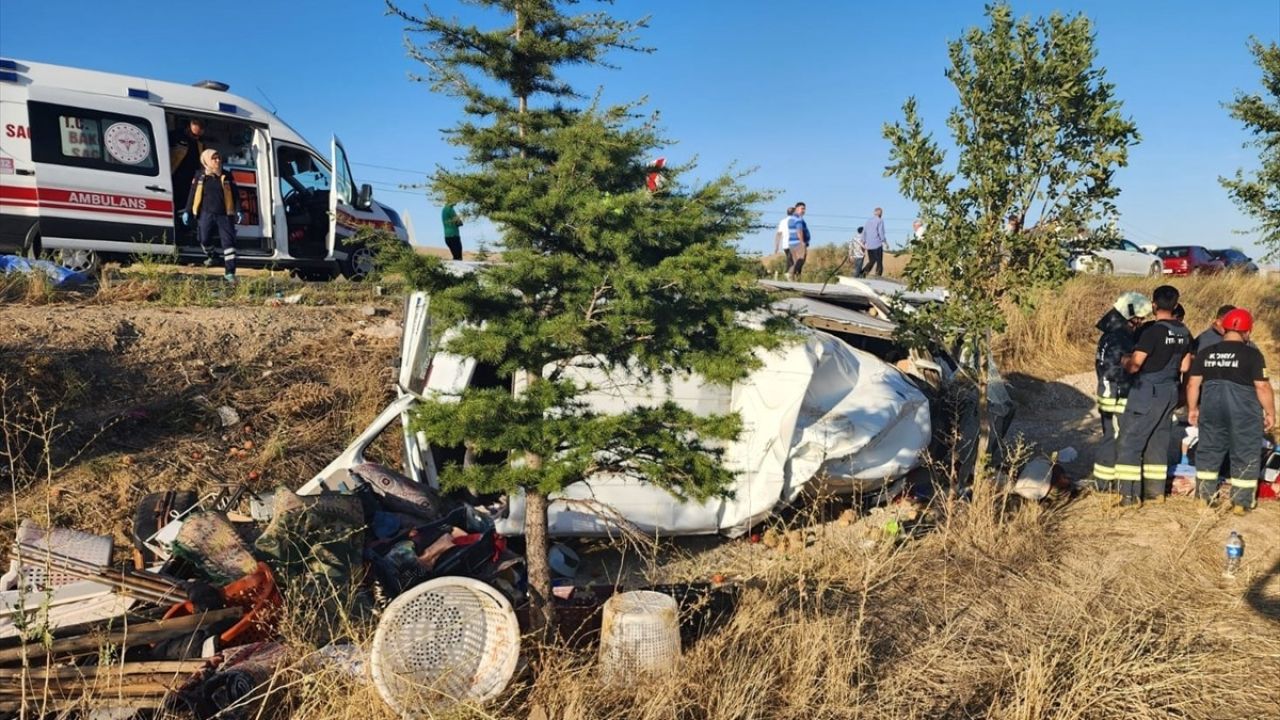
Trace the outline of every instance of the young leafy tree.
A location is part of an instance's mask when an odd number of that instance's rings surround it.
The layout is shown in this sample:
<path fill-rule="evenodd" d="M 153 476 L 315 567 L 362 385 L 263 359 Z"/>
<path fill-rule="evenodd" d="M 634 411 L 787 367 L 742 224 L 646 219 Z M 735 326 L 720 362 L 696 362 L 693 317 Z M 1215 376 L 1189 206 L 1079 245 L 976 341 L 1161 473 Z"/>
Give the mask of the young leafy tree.
<path fill-rule="evenodd" d="M 1237 93 L 1235 100 L 1227 106 L 1232 117 L 1241 121 L 1254 138 L 1247 145 L 1259 146 L 1261 167 L 1249 177 L 1239 169 L 1234 178 L 1219 178 L 1229 195 L 1239 207 L 1258 221 L 1262 236 L 1259 241 L 1271 257 L 1280 256 L 1280 46 L 1273 42 L 1266 46 L 1256 39 L 1251 39 L 1250 48 L 1263 72 L 1263 94 Z"/>
<path fill-rule="evenodd" d="M 1114 170 L 1127 164 L 1127 149 L 1139 140 L 1134 123 L 1123 117 L 1104 69 L 1097 66 L 1092 25 L 1085 16 L 1015 19 L 1009 4 L 987 6 L 988 28 L 971 28 L 949 46 L 950 65 L 945 74 L 958 91 L 959 103 L 947 117 L 956 159 L 949 164 L 947 152 L 925 129 L 913 97 L 904 103 L 904 119 L 883 129 L 892 149 L 886 175 L 896 177 L 903 195 L 919 204 L 928 232 L 914 244 L 905 274 L 912 287 L 942 286 L 950 292 L 951 302 L 927 309 L 905 325 L 904 337 L 909 340 L 946 334 L 963 338 L 978 370 L 979 459 L 985 461 L 990 438 L 986 370 L 992 333 L 1004 329 L 1006 305 L 1030 302 L 1035 290 L 1061 283 L 1068 273 L 1062 245 L 1085 235 L 1086 228 L 1113 214 L 1118 188 L 1111 183 Z"/>
<path fill-rule="evenodd" d="M 419 17 L 389 5 L 425 43 L 410 43 L 410 54 L 426 64 L 433 89 L 462 99 L 465 118 L 447 133 L 450 141 L 465 151 L 459 170 L 439 168 L 430 181 L 437 195 L 499 225 L 501 262 L 459 279 L 442 270 L 438 260 L 410 254 L 399 265 L 413 285 L 430 290 L 434 326 L 456 328 L 444 349 L 492 365 L 513 378 L 513 389 L 468 389 L 459 397 L 425 402 L 416 419 L 431 440 L 445 446 L 465 443 L 480 457 L 499 457 L 502 462 L 443 468 L 442 485 L 525 495 L 527 556 L 535 628 L 550 621 L 547 519 L 549 497 L 568 485 L 600 473 L 624 473 L 661 486 L 680 497 L 703 499 L 727 492 L 733 474 L 723 467 L 715 442 L 735 437 L 741 426 L 737 416 L 698 416 L 665 401 L 606 416 L 581 400 L 591 373 L 618 372 L 645 381 L 675 373 L 696 372 L 711 382 L 729 383 L 758 365 L 756 349 L 780 343 L 777 323 L 741 324 L 743 315 L 764 309 L 770 301 L 733 243 L 757 220 L 751 207 L 766 198 L 729 174 L 692 186 L 679 183 L 682 168 L 670 169 L 660 193 L 647 190 L 645 180 L 654 151 L 665 144 L 652 119 L 637 118 L 637 106 L 603 107 L 582 97 L 561 74 L 569 66 L 603 64 L 611 50 L 637 50 L 635 35 L 645 25 L 594 12 L 570 14 L 575 2 L 550 0 L 474 0 L 497 24 L 487 30 L 427 11 Z"/>

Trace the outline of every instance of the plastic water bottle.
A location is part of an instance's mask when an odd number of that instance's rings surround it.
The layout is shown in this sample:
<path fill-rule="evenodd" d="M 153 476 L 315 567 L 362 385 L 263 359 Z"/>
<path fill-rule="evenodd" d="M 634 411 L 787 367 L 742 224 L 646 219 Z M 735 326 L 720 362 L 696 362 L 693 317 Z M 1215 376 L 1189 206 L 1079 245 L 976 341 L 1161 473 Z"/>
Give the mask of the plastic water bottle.
<path fill-rule="evenodd" d="M 1244 552 L 1244 542 L 1242 537 L 1238 532 L 1233 530 L 1229 535 L 1225 546 L 1226 556 L 1226 562 L 1224 574 L 1228 577 L 1233 577 L 1238 569 Z"/>

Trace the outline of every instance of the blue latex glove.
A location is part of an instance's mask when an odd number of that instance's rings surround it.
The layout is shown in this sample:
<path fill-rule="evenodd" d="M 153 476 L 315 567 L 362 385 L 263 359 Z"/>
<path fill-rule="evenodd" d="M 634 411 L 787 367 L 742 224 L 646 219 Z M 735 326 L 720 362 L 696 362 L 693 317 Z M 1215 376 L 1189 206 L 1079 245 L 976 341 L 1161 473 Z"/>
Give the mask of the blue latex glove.
<path fill-rule="evenodd" d="M 237 225 L 242 224 L 243 219 L 243 215 L 241 212 L 237 212 L 235 217 L 235 221 Z"/>
<path fill-rule="evenodd" d="M 186 211 L 183 211 L 181 217 L 181 221 L 184 226 L 189 225 L 190 219 L 190 213 Z"/>

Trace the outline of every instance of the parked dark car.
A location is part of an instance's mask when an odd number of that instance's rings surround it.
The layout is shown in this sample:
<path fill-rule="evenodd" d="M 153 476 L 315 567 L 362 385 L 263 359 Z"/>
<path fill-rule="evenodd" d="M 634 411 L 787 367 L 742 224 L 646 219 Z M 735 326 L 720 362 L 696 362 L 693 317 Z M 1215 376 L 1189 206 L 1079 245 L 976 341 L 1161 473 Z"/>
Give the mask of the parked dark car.
<path fill-rule="evenodd" d="M 1164 266 L 1164 274 L 1182 276 L 1194 274 L 1214 274 L 1221 273 L 1226 266 L 1223 262 L 1213 257 L 1207 249 L 1201 246 L 1172 246 L 1156 248 L 1155 254 L 1161 258 Z"/>
<path fill-rule="evenodd" d="M 1258 265 L 1249 257 L 1239 250 L 1233 249 L 1210 250 L 1211 255 L 1224 263 L 1225 269 L 1229 272 L 1239 272 L 1245 274 L 1255 274 L 1260 271 Z"/>

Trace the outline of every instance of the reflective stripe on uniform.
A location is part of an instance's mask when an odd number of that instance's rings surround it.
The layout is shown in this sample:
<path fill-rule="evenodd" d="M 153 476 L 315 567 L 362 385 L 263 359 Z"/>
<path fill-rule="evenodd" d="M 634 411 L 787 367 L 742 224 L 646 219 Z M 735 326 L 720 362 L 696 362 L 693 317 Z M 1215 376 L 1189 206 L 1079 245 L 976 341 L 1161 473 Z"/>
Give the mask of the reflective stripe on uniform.
<path fill-rule="evenodd" d="M 1256 479 L 1251 480 L 1236 478 L 1230 478 L 1229 482 L 1232 487 L 1249 490 L 1256 490 L 1258 485 L 1258 480 Z"/>
<path fill-rule="evenodd" d="M 1142 470 L 1143 476 L 1149 478 L 1164 478 L 1168 476 L 1168 465 L 1143 465 Z"/>
<path fill-rule="evenodd" d="M 1098 396 L 1097 403 L 1100 411 L 1116 414 L 1122 414 L 1127 404 L 1127 398 L 1113 398 Z"/>
<path fill-rule="evenodd" d="M 1114 480 L 1116 477 L 1116 469 L 1112 466 L 1103 465 L 1099 464 L 1095 464 L 1093 468 L 1093 476 L 1100 480 Z"/>
<path fill-rule="evenodd" d="M 1142 470 L 1141 466 L 1117 464 L 1115 467 L 1115 478 L 1122 481 L 1140 481 L 1142 478 Z"/>
<path fill-rule="evenodd" d="M 1196 476 L 1197 480 L 1206 481 L 1217 481 L 1219 477 L 1218 471 L 1197 471 Z"/>

